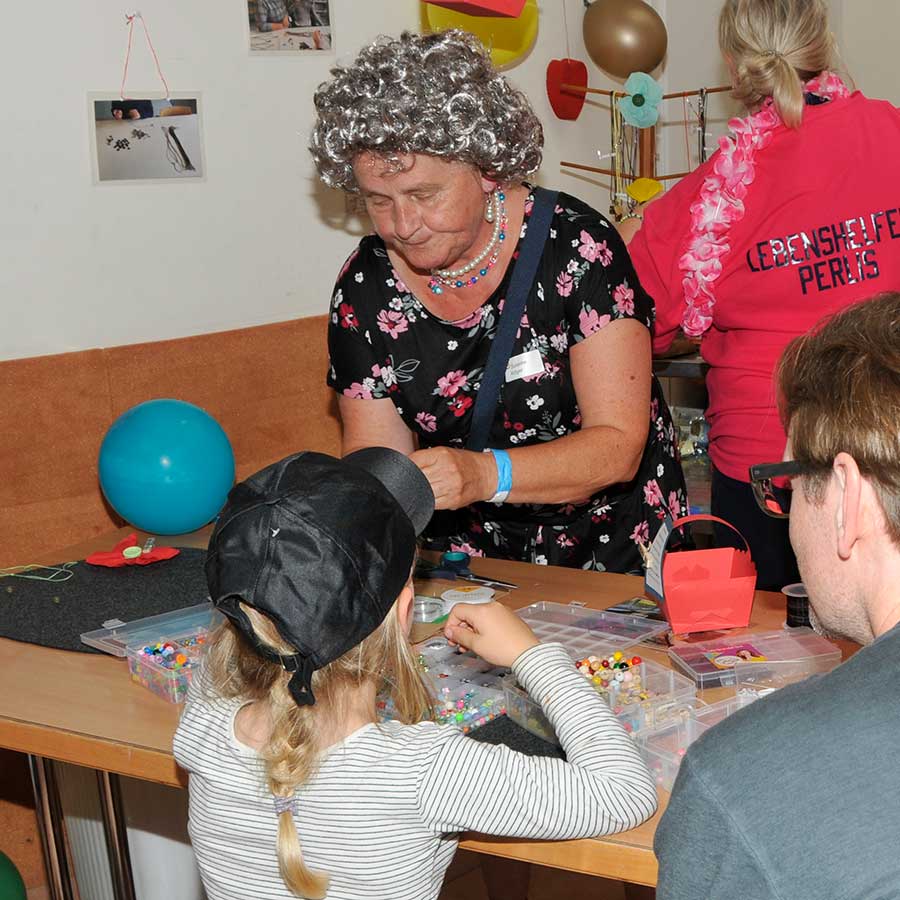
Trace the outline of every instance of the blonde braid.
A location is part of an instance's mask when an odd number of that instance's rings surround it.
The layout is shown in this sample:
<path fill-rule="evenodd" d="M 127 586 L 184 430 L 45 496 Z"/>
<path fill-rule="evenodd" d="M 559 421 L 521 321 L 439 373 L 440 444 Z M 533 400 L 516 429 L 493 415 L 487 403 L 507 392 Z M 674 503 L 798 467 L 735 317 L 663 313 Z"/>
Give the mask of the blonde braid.
<path fill-rule="evenodd" d="M 228 621 L 210 638 L 205 666 L 211 692 L 216 696 L 265 703 L 271 718 L 271 731 L 260 755 L 264 761 L 267 785 L 274 797 L 288 800 L 313 776 L 323 751 L 315 738 L 343 718 L 341 709 L 348 690 L 358 690 L 371 681 L 378 690 L 386 690 L 399 720 L 407 725 L 433 716 L 433 700 L 399 620 L 396 602 L 381 625 L 355 648 L 313 674 L 313 689 L 318 702 L 313 706 L 298 707 L 288 691 L 289 675 L 281 667 L 258 656 Z M 297 896 L 317 900 L 326 896 L 328 875 L 311 869 L 305 864 L 291 807 L 279 812 L 277 851 L 280 872 L 287 887 Z M 284 642 L 270 620 L 246 604 L 241 604 L 259 638 L 279 653 L 294 653 L 294 649 Z"/>

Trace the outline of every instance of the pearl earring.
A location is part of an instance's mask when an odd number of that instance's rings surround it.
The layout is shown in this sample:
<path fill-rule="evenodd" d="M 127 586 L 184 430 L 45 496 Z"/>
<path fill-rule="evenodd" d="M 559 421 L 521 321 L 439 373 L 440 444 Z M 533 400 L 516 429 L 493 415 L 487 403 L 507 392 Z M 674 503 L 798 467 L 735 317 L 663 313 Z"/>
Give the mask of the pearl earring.
<path fill-rule="evenodd" d="M 493 193 L 487 196 L 484 217 L 486 222 L 493 223 L 495 218 L 494 203 L 494 196 Z"/>

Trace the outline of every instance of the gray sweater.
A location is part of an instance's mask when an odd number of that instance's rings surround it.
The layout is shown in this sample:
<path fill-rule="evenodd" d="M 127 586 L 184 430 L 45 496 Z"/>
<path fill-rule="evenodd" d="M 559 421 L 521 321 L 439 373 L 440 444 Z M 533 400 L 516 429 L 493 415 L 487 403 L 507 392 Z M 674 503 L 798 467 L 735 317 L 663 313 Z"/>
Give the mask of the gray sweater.
<path fill-rule="evenodd" d="M 769 900 L 887 900 L 900 895 L 900 624 L 832 672 L 786 688 L 742 710 L 705 734 L 686 753 L 667 810 L 656 832 L 655 848 L 660 864 L 657 900 Z"/>

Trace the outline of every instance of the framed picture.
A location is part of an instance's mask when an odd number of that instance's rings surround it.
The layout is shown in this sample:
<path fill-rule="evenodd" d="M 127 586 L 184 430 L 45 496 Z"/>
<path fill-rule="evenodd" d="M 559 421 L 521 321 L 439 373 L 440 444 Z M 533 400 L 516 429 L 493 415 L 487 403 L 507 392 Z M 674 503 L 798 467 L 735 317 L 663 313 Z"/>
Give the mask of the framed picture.
<path fill-rule="evenodd" d="M 165 98 L 155 97 L 122 98 L 118 96 L 91 94 L 89 98 L 94 176 L 97 183 L 117 182 L 201 180 L 205 175 L 200 123 L 200 105 L 198 95 Z"/>
<path fill-rule="evenodd" d="M 251 53 L 299 53 L 329 51 L 333 50 L 333 30 L 330 0 L 247 0 Z"/>

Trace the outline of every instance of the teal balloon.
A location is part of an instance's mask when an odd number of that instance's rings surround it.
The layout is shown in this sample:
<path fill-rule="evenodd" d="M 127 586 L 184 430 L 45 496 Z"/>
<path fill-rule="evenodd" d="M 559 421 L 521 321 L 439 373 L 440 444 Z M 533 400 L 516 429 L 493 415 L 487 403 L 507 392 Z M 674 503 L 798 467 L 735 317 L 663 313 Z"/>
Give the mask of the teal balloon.
<path fill-rule="evenodd" d="M 18 870 L 9 857 L 0 851 L 0 899 L 5 900 L 27 900 L 27 894 L 24 882 Z"/>
<path fill-rule="evenodd" d="M 205 525 L 219 513 L 234 481 L 235 468 L 233 451 L 227 436 L 217 421 L 199 406 L 176 399 L 153 399 L 131 408 L 113 422 L 106 434 L 99 452 L 99 478 L 103 494 L 116 512 L 127 522 L 141 530 L 162 535 L 187 533 Z"/>

